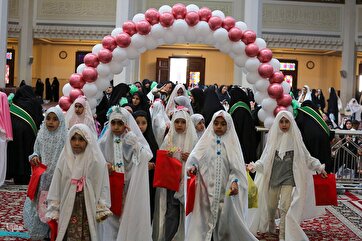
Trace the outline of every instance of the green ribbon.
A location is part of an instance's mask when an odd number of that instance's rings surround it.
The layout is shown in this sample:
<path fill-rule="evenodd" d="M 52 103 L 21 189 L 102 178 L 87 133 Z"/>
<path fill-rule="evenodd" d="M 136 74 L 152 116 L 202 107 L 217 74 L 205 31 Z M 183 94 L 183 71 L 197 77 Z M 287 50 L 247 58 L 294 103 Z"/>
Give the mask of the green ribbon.
<path fill-rule="evenodd" d="M 302 107 L 298 108 L 300 109 L 297 109 L 308 115 L 312 117 L 322 128 L 327 134 L 328 136 L 330 135 L 330 131 L 326 123 L 322 118 L 315 110 L 310 107 L 306 106 Z"/>
<path fill-rule="evenodd" d="M 240 107 L 246 109 L 251 115 L 251 111 L 248 105 L 245 103 L 241 101 L 239 101 L 233 105 L 230 109 L 229 112 L 231 116 L 235 110 Z"/>
<path fill-rule="evenodd" d="M 35 135 L 37 135 L 38 129 L 35 122 L 31 116 L 24 110 L 20 107 L 16 105 L 14 103 L 10 105 L 10 113 L 15 114 L 13 115 L 17 116 L 22 119 L 30 125 Z"/>

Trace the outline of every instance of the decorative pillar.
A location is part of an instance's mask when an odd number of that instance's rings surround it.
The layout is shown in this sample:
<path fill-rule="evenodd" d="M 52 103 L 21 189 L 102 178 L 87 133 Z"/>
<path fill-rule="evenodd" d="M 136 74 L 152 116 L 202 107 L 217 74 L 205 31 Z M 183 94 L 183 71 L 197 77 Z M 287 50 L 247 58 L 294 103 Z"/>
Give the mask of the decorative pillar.
<path fill-rule="evenodd" d="M 5 86 L 6 63 L 7 42 L 8 22 L 8 0 L 3 0 L 1 1 L 0 2 L 0 88 L 4 88 Z"/>
<path fill-rule="evenodd" d="M 357 15 L 356 13 L 357 9 L 356 5 L 356 1 L 345 1 L 344 10 L 343 25 L 342 29 L 344 35 L 342 37 L 343 41 L 342 58 L 342 64 L 340 74 L 341 78 L 340 83 L 340 97 L 344 106 L 346 105 L 349 100 L 355 96 L 356 86 L 356 27 Z"/>

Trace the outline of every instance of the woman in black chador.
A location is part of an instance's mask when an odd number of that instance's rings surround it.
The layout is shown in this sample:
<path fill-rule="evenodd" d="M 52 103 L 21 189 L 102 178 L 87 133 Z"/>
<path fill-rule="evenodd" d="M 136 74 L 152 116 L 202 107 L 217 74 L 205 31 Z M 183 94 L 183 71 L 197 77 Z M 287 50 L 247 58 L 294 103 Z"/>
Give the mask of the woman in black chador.
<path fill-rule="evenodd" d="M 58 102 L 59 100 L 59 82 L 56 76 L 55 78 L 54 76 L 53 81 L 51 87 L 52 87 L 53 99 L 54 102 Z"/>
<path fill-rule="evenodd" d="M 45 99 L 50 101 L 51 102 L 53 101 L 52 88 L 49 78 L 46 78 L 45 83 L 45 89 L 46 87 L 45 92 L 46 90 L 45 95 Z"/>

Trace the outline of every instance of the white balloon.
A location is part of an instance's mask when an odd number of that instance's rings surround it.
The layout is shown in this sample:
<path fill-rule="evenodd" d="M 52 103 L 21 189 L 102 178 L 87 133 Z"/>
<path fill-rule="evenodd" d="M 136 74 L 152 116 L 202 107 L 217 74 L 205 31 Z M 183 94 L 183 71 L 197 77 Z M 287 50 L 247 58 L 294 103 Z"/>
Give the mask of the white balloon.
<path fill-rule="evenodd" d="M 91 98 L 96 95 L 98 90 L 97 86 L 93 83 L 87 83 L 83 86 L 82 90 L 85 95 L 88 99 Z"/>
<path fill-rule="evenodd" d="M 234 63 L 239 67 L 244 67 L 246 62 L 248 59 L 248 57 L 243 55 L 239 55 L 241 56 L 236 56 L 235 60 L 234 58 Z"/>
<path fill-rule="evenodd" d="M 222 44 L 226 42 L 228 40 L 229 40 L 228 36 L 228 32 L 227 30 L 223 28 L 218 28 L 220 29 L 215 30 L 213 34 L 215 39 L 217 42 Z"/>
<path fill-rule="evenodd" d="M 121 62 L 123 63 L 121 63 L 123 67 L 127 67 L 130 63 L 130 60 L 128 59 L 125 60 Z"/>
<path fill-rule="evenodd" d="M 142 20 L 145 20 L 145 15 L 142 13 L 138 13 L 133 17 L 132 21 L 136 23 Z"/>
<path fill-rule="evenodd" d="M 260 49 L 266 48 L 266 44 L 265 40 L 264 40 L 261 38 L 256 38 L 255 43 L 259 48 Z"/>
<path fill-rule="evenodd" d="M 188 25 L 185 20 L 181 19 L 176 19 L 178 20 L 175 20 L 173 24 L 171 29 L 175 35 L 180 36 L 185 35 L 185 34 L 187 31 L 189 27 L 188 26 Z"/>
<path fill-rule="evenodd" d="M 235 27 L 239 28 L 240 30 L 244 31 L 248 29 L 247 25 L 245 23 L 241 21 L 237 21 L 235 24 Z"/>
<path fill-rule="evenodd" d="M 248 72 L 245 67 L 242 67 L 241 69 L 242 71 L 245 75 L 249 73 Z"/>
<path fill-rule="evenodd" d="M 152 50 L 157 48 L 158 47 L 158 43 L 153 37 L 148 35 L 147 37 L 146 35 L 146 40 L 145 45 L 147 49 Z"/>
<path fill-rule="evenodd" d="M 289 84 L 285 81 L 284 80 L 281 84 L 283 88 L 283 93 L 285 94 L 289 94 L 290 92 L 291 87 L 290 84 Z"/>
<path fill-rule="evenodd" d="M 107 81 L 110 81 L 113 80 L 114 77 L 114 74 L 113 73 L 110 73 L 108 76 L 104 77 L 104 79 L 106 79 Z M 102 78 L 103 78 L 103 77 Z"/>
<path fill-rule="evenodd" d="M 273 66 L 274 73 L 275 72 L 276 72 L 280 70 L 280 63 L 276 58 L 272 58 L 268 63 Z"/>
<path fill-rule="evenodd" d="M 160 24 L 159 23 L 154 25 L 151 28 L 150 35 L 156 39 L 162 38 L 164 35 L 166 31 L 164 27 Z"/>
<path fill-rule="evenodd" d="M 263 92 L 256 91 L 254 96 L 255 100 L 258 104 L 261 104 L 263 100 L 269 97 L 267 93 Z"/>
<path fill-rule="evenodd" d="M 267 128 L 271 128 L 272 124 L 273 125 L 275 118 L 274 116 L 269 116 L 265 119 L 264 124 L 264 126 Z"/>
<path fill-rule="evenodd" d="M 164 45 L 166 43 L 164 39 L 162 38 L 158 39 L 157 38 L 158 46 Z"/>
<path fill-rule="evenodd" d="M 270 82 L 266 79 L 260 79 L 256 81 L 255 85 L 255 89 L 258 91 L 263 92 L 267 92 L 268 86 L 269 88 Z"/>
<path fill-rule="evenodd" d="M 189 27 L 185 35 L 185 37 L 186 41 L 191 42 L 195 42 L 197 39 L 197 35 L 198 37 L 197 31 L 195 27 Z"/>
<path fill-rule="evenodd" d="M 246 77 L 246 81 L 247 79 L 248 83 L 253 84 L 255 84 L 257 80 L 262 79 L 262 77 L 258 74 L 260 73 L 250 72 L 248 70 L 248 73 Z"/>
<path fill-rule="evenodd" d="M 141 54 L 147 51 L 147 48 L 145 47 L 140 47 L 142 48 L 138 48 L 137 50 L 139 53 L 140 54 Z"/>
<path fill-rule="evenodd" d="M 212 33 L 210 34 L 204 38 L 205 43 L 208 44 L 212 45 L 216 44 L 216 41 L 213 34 Z"/>
<path fill-rule="evenodd" d="M 287 107 L 287 110 L 293 114 L 293 110 L 294 111 L 292 106 L 291 105 Z"/>
<path fill-rule="evenodd" d="M 265 121 L 265 120 L 269 115 L 267 112 L 262 109 L 259 110 L 257 116 L 258 114 L 258 119 L 263 122 Z"/>
<path fill-rule="evenodd" d="M 64 96 L 68 96 L 68 98 L 71 91 L 71 90 L 75 89 L 68 83 L 64 85 L 62 89 L 62 92 Z"/>
<path fill-rule="evenodd" d="M 232 46 L 232 42 L 230 41 L 226 41 L 226 42 L 222 44 L 219 48 L 220 51 L 224 53 L 229 54 L 231 52 Z"/>
<path fill-rule="evenodd" d="M 97 101 L 95 97 L 95 95 L 93 98 L 89 98 L 88 100 L 89 106 L 90 104 L 91 109 L 95 109 L 97 105 Z"/>
<path fill-rule="evenodd" d="M 167 12 L 172 13 L 172 7 L 171 7 L 168 5 L 164 5 L 159 8 L 159 13 L 161 14 Z"/>
<path fill-rule="evenodd" d="M 258 68 L 261 63 L 260 62 L 256 57 L 252 57 L 247 60 L 245 64 L 245 68 L 246 68 L 248 72 L 258 72 Z"/>
<path fill-rule="evenodd" d="M 123 29 L 121 28 L 116 28 L 111 32 L 111 36 L 115 37 L 119 34 L 123 32 Z"/>
<path fill-rule="evenodd" d="M 270 98 L 267 98 L 263 99 L 262 103 L 261 104 L 262 108 L 266 111 L 270 112 L 270 113 L 274 111 L 274 110 L 277 106 L 277 102 L 276 100 L 269 97 Z"/>
<path fill-rule="evenodd" d="M 116 61 L 121 62 L 126 59 L 127 59 L 127 53 L 125 49 L 124 48 L 116 47 L 112 52 L 112 57 L 113 55 L 112 61 Z"/>
<path fill-rule="evenodd" d="M 142 47 L 145 46 L 145 42 L 146 42 L 145 36 L 141 35 L 137 33 L 135 34 L 131 37 L 131 42 L 130 46 L 134 46 L 137 49 Z"/>
<path fill-rule="evenodd" d="M 135 47 L 131 46 L 130 45 L 127 49 L 126 47 L 127 57 L 130 59 L 135 59 L 139 57 L 139 53 Z"/>
<path fill-rule="evenodd" d="M 209 26 L 207 22 L 203 21 L 200 21 L 195 27 L 196 31 L 199 36 L 204 37 L 208 36 L 208 35 L 213 32 L 212 31 Z"/>
<path fill-rule="evenodd" d="M 225 14 L 220 10 L 216 10 L 212 11 L 212 16 L 216 16 L 221 18 L 222 19 L 226 18 L 225 17 Z"/>
<path fill-rule="evenodd" d="M 86 66 L 83 62 L 82 64 L 81 64 L 77 67 L 77 71 L 75 71 L 79 74 L 82 74 L 83 71 Z"/>
<path fill-rule="evenodd" d="M 176 44 L 177 43 L 186 43 L 187 42 L 185 36 L 177 36 Z"/>
<path fill-rule="evenodd" d="M 232 58 L 234 61 L 236 57 L 237 59 L 238 55 L 237 55 L 231 51 L 229 54 L 230 58 Z"/>
<path fill-rule="evenodd" d="M 123 68 L 123 66 L 122 66 L 120 61 L 115 61 L 114 59 L 109 63 L 110 71 L 114 74 L 120 74 L 122 72 Z"/>
<path fill-rule="evenodd" d="M 245 52 L 245 46 L 244 42 L 240 41 L 236 42 L 233 42 L 232 45 L 232 49 L 233 53 L 237 54 L 238 55 L 246 55 Z"/>
<path fill-rule="evenodd" d="M 96 68 L 99 76 L 103 77 L 109 75 L 110 73 L 110 68 L 108 64 L 100 63 Z"/>
<path fill-rule="evenodd" d="M 92 53 L 94 54 L 98 54 L 98 53 L 102 48 L 103 50 L 103 48 L 102 44 L 96 44 L 92 49 Z"/>
<path fill-rule="evenodd" d="M 108 80 L 104 78 L 99 78 L 94 82 L 100 92 L 106 90 L 110 85 L 110 84 L 109 80 Z"/>
<path fill-rule="evenodd" d="M 165 41 L 165 43 L 170 44 L 174 44 L 176 42 L 177 38 L 172 31 L 166 31 L 166 32 L 163 37 L 163 38 Z"/>
<path fill-rule="evenodd" d="M 103 91 L 98 91 L 94 98 L 97 100 L 97 106 L 99 104 L 102 99 L 104 94 L 103 95 Z M 97 85 L 98 90 L 100 90 L 98 87 Z"/>
<path fill-rule="evenodd" d="M 198 12 L 199 11 L 199 7 L 197 5 L 193 4 L 190 4 L 186 6 L 187 12 L 189 12 L 193 11 Z"/>

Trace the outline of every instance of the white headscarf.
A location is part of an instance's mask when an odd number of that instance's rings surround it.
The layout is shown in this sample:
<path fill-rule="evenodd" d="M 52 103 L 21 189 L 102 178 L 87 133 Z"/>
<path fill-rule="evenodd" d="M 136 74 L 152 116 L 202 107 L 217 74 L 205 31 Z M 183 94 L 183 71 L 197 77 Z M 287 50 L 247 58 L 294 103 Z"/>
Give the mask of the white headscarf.
<path fill-rule="evenodd" d="M 183 106 L 183 107 L 187 108 L 188 111 L 190 115 L 193 115 L 194 114 L 193 109 L 191 105 L 190 98 L 188 97 L 182 96 L 178 96 L 174 98 L 175 105 L 179 106 Z"/>
<path fill-rule="evenodd" d="M 200 123 L 200 121 L 204 120 L 205 123 L 205 121 L 204 117 L 200 114 L 193 114 L 192 116 L 191 114 L 191 119 L 195 127 L 195 130 L 198 123 Z M 199 138 L 202 136 L 205 131 L 205 129 L 202 131 L 197 131 L 196 129 L 197 134 Z"/>
<path fill-rule="evenodd" d="M 307 100 L 312 100 L 312 98 L 311 94 L 312 94 L 308 85 L 304 85 L 303 88 L 306 88 L 307 91 L 305 95 L 304 94 L 303 92 L 299 97 L 298 100 L 299 103 L 302 103 Z M 304 96 L 304 100 L 303 98 Z"/>
<path fill-rule="evenodd" d="M 165 111 L 165 108 L 161 100 L 155 100 L 155 101 L 150 108 L 151 119 L 152 123 L 153 132 L 157 142 L 158 146 L 161 146 L 165 136 L 167 126 L 171 125 L 170 124 L 170 121 Z"/>
<path fill-rule="evenodd" d="M 177 84 L 173 91 L 172 92 L 169 98 L 165 109 L 167 116 L 171 116 L 173 113 L 175 108 L 175 104 L 174 99 L 178 96 L 177 93 L 178 90 L 181 89 L 183 90 L 183 96 L 188 97 L 187 92 L 184 85 L 182 84 Z"/>

